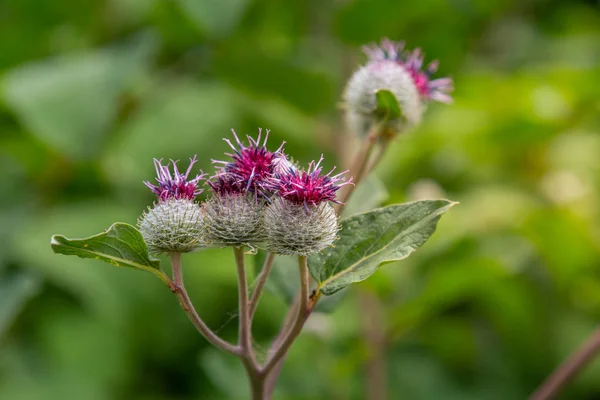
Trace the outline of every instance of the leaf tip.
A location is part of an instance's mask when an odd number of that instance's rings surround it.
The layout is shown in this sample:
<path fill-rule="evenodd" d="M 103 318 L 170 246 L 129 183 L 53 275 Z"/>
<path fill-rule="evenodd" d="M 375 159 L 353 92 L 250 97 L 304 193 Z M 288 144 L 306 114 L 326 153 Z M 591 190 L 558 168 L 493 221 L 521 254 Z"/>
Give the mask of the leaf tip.
<path fill-rule="evenodd" d="M 60 246 L 62 244 L 59 240 L 59 238 L 63 238 L 64 240 L 64 236 L 60 235 L 54 235 L 51 237 L 50 244 L 50 245 L 53 251 L 56 253 L 57 251 L 56 247 Z"/>

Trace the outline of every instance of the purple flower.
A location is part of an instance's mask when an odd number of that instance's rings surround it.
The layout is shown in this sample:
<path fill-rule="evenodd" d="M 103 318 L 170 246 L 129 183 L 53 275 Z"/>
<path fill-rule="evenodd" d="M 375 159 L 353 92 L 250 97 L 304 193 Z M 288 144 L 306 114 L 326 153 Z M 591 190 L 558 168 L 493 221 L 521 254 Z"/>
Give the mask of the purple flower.
<path fill-rule="evenodd" d="M 244 146 L 238 137 L 234 130 L 232 130 L 237 147 L 228 139 L 224 139 L 234 151 L 234 154 L 225 153 L 232 158 L 232 161 L 225 161 L 213 160 L 213 163 L 220 164 L 219 171 L 214 177 L 217 181 L 209 183 L 215 192 L 220 194 L 242 192 L 250 192 L 263 197 L 268 197 L 269 194 L 276 189 L 273 182 L 274 174 L 280 158 L 284 157 L 282 151 L 283 143 L 275 153 L 267 150 L 266 144 L 268 139 L 269 131 L 268 129 L 261 144 L 262 129 L 259 129 L 259 133 L 256 139 L 247 136 L 249 146 Z"/>
<path fill-rule="evenodd" d="M 345 171 L 336 175 L 332 175 L 335 167 L 328 174 L 322 175 L 322 168 L 320 165 L 323 160 L 323 155 L 317 162 L 312 161 L 306 171 L 299 171 L 294 168 L 289 168 L 287 173 L 278 176 L 278 192 L 280 197 L 292 203 L 299 205 L 304 205 L 307 209 L 309 205 L 315 206 L 328 201 L 335 203 L 340 203 L 336 199 L 336 193 L 342 185 L 351 184 L 352 178 L 347 180 L 342 176 L 349 171 Z"/>
<path fill-rule="evenodd" d="M 224 174 L 219 174 L 214 177 L 213 181 L 207 181 L 208 185 L 213 189 L 214 193 L 223 196 L 231 194 L 239 194 L 246 193 L 246 188 L 243 183 L 238 180 L 233 175 L 226 173 L 222 173 Z"/>
<path fill-rule="evenodd" d="M 377 67 L 379 63 L 392 61 L 404 67 L 411 76 L 415 85 L 418 90 L 421 97 L 426 100 L 433 100 L 445 103 L 449 103 L 453 100 L 449 94 L 453 89 L 453 82 L 451 78 L 447 78 L 431 79 L 433 74 L 438 70 L 439 63 L 436 59 L 423 68 L 424 57 L 422 51 L 418 48 L 412 51 L 404 50 L 405 42 L 394 42 L 387 39 L 383 39 L 380 45 L 372 44 L 363 48 L 364 53 L 369 57 L 369 61 L 372 66 Z"/>
<path fill-rule="evenodd" d="M 190 165 L 184 174 L 180 173 L 177 167 L 177 161 L 170 160 L 173 167 L 173 175 L 169 170 L 169 163 L 163 166 L 161 160 L 154 159 L 154 163 L 157 175 L 156 181 L 158 182 L 158 186 L 152 185 L 148 180 L 143 183 L 154 193 L 158 196 L 159 200 L 164 201 L 168 199 L 181 199 L 194 200 L 196 196 L 200 194 L 203 190 L 198 187 L 198 182 L 206 176 L 202 172 L 193 179 L 188 180 L 188 177 L 191 172 L 193 165 L 197 162 L 195 155 L 190 161 Z"/>

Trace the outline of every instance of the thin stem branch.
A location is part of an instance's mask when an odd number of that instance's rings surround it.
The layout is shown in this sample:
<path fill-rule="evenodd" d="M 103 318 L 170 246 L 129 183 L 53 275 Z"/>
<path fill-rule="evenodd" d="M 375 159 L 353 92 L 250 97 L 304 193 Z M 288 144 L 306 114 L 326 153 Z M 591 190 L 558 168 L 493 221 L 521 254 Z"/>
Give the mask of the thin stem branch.
<path fill-rule="evenodd" d="M 268 354 L 270 358 L 277 348 L 278 349 L 294 324 L 300 305 L 300 300 L 301 298 L 300 293 L 298 293 L 288 311 L 280 330 L 274 340 Z M 267 396 L 272 395 L 281 369 L 284 363 L 285 357 L 282 357 L 279 361 L 267 375 L 265 382 L 265 392 Z"/>
<path fill-rule="evenodd" d="M 252 318 L 258 306 L 259 301 L 271 270 L 272 268 L 275 257 L 275 253 L 269 253 L 266 258 L 262 269 L 257 279 L 257 283 L 255 288 L 251 295 L 250 304 L 250 318 Z"/>
<path fill-rule="evenodd" d="M 173 281 L 171 288 L 172 290 L 179 300 L 181 306 L 188 316 L 192 323 L 200 333 L 203 336 L 213 345 L 226 352 L 239 356 L 241 353 L 241 349 L 237 346 L 235 346 L 222 339 L 213 332 L 202 320 L 196 311 L 184 286 L 181 265 L 181 253 L 170 253 L 170 257 L 172 265 L 174 283 Z"/>
<path fill-rule="evenodd" d="M 374 125 L 363 142 L 360 150 L 355 158 L 352 166 L 350 169 L 350 174 L 353 178 L 353 185 L 347 185 L 342 190 L 339 198 L 340 204 L 336 204 L 336 211 L 338 215 L 341 215 L 348 201 L 356 188 L 366 174 L 366 170 L 372 153 L 380 133 L 381 128 L 380 125 Z"/>
<path fill-rule="evenodd" d="M 299 256 L 298 262 L 299 266 L 300 282 L 300 302 L 297 315 L 294 323 L 286 335 L 280 346 L 276 349 L 274 353 L 269 359 L 261 371 L 261 374 L 266 376 L 277 364 L 285 355 L 300 332 L 311 310 L 308 309 L 309 291 L 309 275 L 306 256 Z"/>
<path fill-rule="evenodd" d="M 252 346 L 251 324 L 250 311 L 250 305 L 248 299 L 248 295 L 247 280 L 245 268 L 243 247 L 233 247 L 236 263 L 238 278 L 238 288 L 239 326 L 239 333 L 238 344 L 241 349 L 242 357 L 246 358 L 251 364 L 255 370 L 258 368 Z"/>
<path fill-rule="evenodd" d="M 582 369 L 600 352 L 600 327 L 598 327 L 591 336 L 582 346 L 557 368 L 535 392 L 531 395 L 530 400 L 548 400 L 556 397 L 563 387 Z"/>
<path fill-rule="evenodd" d="M 241 350 L 241 359 L 250 380 L 252 396 L 253 400 L 264 400 L 264 387 L 265 379 L 259 373 L 259 366 L 256 360 L 252 344 L 250 305 L 248 298 L 248 292 L 247 281 L 244 258 L 244 252 L 243 247 L 233 247 L 238 276 L 238 289 L 239 327 L 239 346 Z"/>
<path fill-rule="evenodd" d="M 361 181 L 366 178 L 366 176 L 376 168 L 383 159 L 389 147 L 386 140 L 379 145 L 377 150 L 371 161 L 368 165 L 364 172 L 362 178 L 361 176 Z"/>

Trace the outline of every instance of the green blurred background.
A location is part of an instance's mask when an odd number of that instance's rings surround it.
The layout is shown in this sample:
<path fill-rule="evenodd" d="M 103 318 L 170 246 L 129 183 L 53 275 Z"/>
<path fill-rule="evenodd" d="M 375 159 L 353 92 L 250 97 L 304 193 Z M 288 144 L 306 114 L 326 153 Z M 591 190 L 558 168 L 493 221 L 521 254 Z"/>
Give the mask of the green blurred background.
<path fill-rule="evenodd" d="M 461 203 L 444 216 L 432 240 L 408 260 L 386 266 L 367 282 L 353 287 L 333 314 L 316 314 L 290 353 L 275 396 L 281 399 L 366 399 L 365 369 L 375 353 L 367 336 L 384 336 L 389 399 L 522 399 L 593 330 L 600 319 L 600 10 L 598 1 L 517 0 L 337 0 L 0 0 L 0 399 L 242 399 L 247 396 L 246 379 L 236 360 L 212 349 L 194 330 L 170 292 L 152 275 L 52 253 L 48 241 L 53 232 L 75 237 L 96 234 L 116 220 L 133 223 L 153 198 L 141 181 L 154 178 L 152 157 L 184 160 L 196 153 L 204 170 L 211 171 L 210 158 L 221 158 L 230 129 L 254 135 L 258 126 L 272 129 L 271 148 L 286 140 L 288 154 L 305 163 L 325 152 L 327 168 L 334 165 L 344 142 L 338 104 L 345 79 L 364 60 L 359 45 L 387 36 L 441 60 L 440 74 L 455 78 L 454 105 L 431 105 L 419 130 L 398 139 L 375 174 L 387 185 L 387 203 L 430 197 L 446 197 Z M 201 316 L 226 339 L 236 339 L 236 285 L 231 253 L 227 249 L 202 252 L 184 257 L 186 284 Z M 286 308 L 278 296 L 265 295 L 254 325 L 259 352 L 276 332 Z M 597 360 L 564 393 L 564 399 L 600 399 L 600 364 Z"/>

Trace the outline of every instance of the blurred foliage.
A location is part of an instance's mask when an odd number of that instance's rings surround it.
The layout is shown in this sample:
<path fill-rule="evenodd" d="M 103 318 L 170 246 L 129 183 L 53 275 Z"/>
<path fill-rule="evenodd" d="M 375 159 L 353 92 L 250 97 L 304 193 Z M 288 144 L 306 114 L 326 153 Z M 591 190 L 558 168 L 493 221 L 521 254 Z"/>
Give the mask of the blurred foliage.
<path fill-rule="evenodd" d="M 2 0 L 0 10 L 0 399 L 240 399 L 246 396 L 246 380 L 236 361 L 215 351 L 198 336 L 170 292 L 152 275 L 51 254 L 49 235 L 89 236 L 117 221 L 132 223 L 153 198 L 140 181 L 153 178 L 152 157 L 185 159 L 197 153 L 204 170 L 227 148 L 221 140 L 232 127 L 241 133 L 255 133 L 258 126 L 272 129 L 271 146 L 285 139 L 289 153 L 302 163 L 325 154 L 328 167 L 349 148 L 341 133 L 337 103 L 345 80 L 362 59 L 358 45 L 385 37 L 406 40 L 409 48 L 421 46 L 428 56 L 441 59 L 441 74 L 455 78 L 455 103 L 450 106 L 432 104 L 420 129 L 397 140 L 376 172 L 389 191 L 388 203 L 443 196 L 462 202 L 445 217 L 431 242 L 409 259 L 380 269 L 371 279 L 348 291 L 334 314 L 316 314 L 290 353 L 275 396 L 282 399 L 363 399 L 364 366 L 370 355 L 361 324 L 359 291 L 375 292 L 384 312 L 391 398 L 422 399 L 522 399 L 591 331 L 600 319 L 600 10 L 596 0 L 425 0 L 417 1 L 371 0 L 336 1 L 214 0 Z M 229 340 L 236 337 L 235 271 L 228 250 L 211 250 L 184 257 L 187 288 L 206 322 Z M 282 300 L 266 294 L 254 322 L 258 350 L 276 333 L 285 309 Z M 564 393 L 564 399 L 590 399 L 600 397 L 600 363 L 597 359 Z"/>

